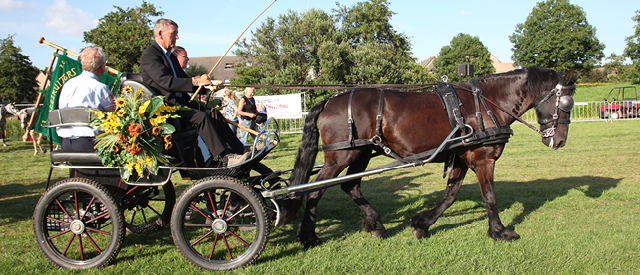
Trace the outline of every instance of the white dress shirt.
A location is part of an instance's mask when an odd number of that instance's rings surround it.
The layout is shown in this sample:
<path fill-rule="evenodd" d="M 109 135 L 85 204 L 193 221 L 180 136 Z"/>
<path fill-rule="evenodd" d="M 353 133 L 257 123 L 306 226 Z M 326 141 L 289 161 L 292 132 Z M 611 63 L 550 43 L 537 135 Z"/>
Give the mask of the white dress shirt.
<path fill-rule="evenodd" d="M 98 77 L 92 72 L 84 71 L 79 75 L 69 80 L 65 83 L 60 93 L 58 105 L 60 109 L 74 107 L 81 107 L 94 108 L 105 112 L 109 112 L 113 111 L 115 105 L 112 93 L 108 86 L 100 82 Z M 59 136 L 64 138 L 93 137 L 97 134 L 91 127 L 81 126 L 74 126 L 72 127 L 58 127 L 56 131 Z"/>

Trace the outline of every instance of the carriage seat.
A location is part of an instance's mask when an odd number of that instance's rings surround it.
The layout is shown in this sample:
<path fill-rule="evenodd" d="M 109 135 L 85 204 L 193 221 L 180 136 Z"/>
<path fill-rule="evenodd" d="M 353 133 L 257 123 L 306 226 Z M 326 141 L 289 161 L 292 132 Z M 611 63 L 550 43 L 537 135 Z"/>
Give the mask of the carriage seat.
<path fill-rule="evenodd" d="M 49 121 L 49 125 L 44 127 L 53 130 L 58 127 L 71 126 L 87 126 L 90 120 L 97 118 L 97 115 L 89 110 L 98 110 L 84 107 L 76 107 L 74 108 L 66 108 L 53 110 L 48 114 Z M 75 163 L 98 164 L 102 164 L 95 152 L 80 152 L 59 150 L 55 150 L 50 153 L 52 163 L 53 162 L 68 162 Z"/>

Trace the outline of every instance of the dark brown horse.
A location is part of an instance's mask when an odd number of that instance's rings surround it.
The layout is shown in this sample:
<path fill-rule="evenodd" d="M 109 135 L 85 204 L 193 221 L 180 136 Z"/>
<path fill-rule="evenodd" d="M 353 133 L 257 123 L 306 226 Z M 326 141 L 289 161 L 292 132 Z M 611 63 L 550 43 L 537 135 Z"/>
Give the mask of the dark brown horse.
<path fill-rule="evenodd" d="M 451 132 L 453 127 L 441 100 L 435 92 L 419 93 L 384 90 L 381 127 L 377 130 L 375 117 L 379 114 L 381 89 L 358 88 L 352 94 L 348 92 L 319 103 L 313 107 L 306 118 L 302 141 L 291 179 L 291 186 L 308 182 L 318 149 L 318 132 L 324 145 L 347 141 L 349 137 L 348 114 L 350 95 L 353 121 L 351 132 L 354 139 L 370 139 L 378 135 L 383 145 L 390 149 L 385 153 L 376 145 L 364 145 L 338 150 L 324 152 L 325 162 L 314 181 L 337 177 L 341 171 L 348 167 L 347 175 L 365 171 L 374 151 L 406 158 L 438 147 Z M 499 125 L 508 126 L 529 109 L 535 108 L 540 124 L 543 144 L 555 149 L 564 146 L 567 138 L 570 113 L 573 102 L 574 83 L 578 76 L 570 72 L 565 76 L 554 70 L 542 68 L 528 68 L 504 73 L 477 78 L 477 85 L 490 110 L 494 113 Z M 466 173 L 471 168 L 477 175 L 484 203 L 488 213 L 489 227 L 488 234 L 496 240 L 514 240 L 519 238 L 518 234 L 504 227 L 499 217 L 494 189 L 494 169 L 496 160 L 501 156 L 505 143 L 466 145 L 439 153 L 433 161 L 452 164 L 443 200 L 435 208 L 417 213 L 411 219 L 412 232 L 417 239 L 427 236 L 428 229 L 455 200 Z M 341 183 L 342 188 L 362 210 L 364 215 L 362 227 L 376 237 L 383 237 L 385 230 L 379 214 L 360 193 L 361 178 Z M 309 193 L 303 219 L 298 232 L 298 239 L 306 248 L 321 244 L 315 232 L 317 205 L 325 189 Z M 462 104 L 460 111 L 466 125 L 458 135 L 468 134 L 469 126 L 477 131 L 479 127 L 472 88 L 468 81 L 454 85 Z M 301 198 L 282 201 L 283 222 L 292 222 L 302 202 Z M 480 104 L 482 122 L 487 130 L 496 125 Z"/>

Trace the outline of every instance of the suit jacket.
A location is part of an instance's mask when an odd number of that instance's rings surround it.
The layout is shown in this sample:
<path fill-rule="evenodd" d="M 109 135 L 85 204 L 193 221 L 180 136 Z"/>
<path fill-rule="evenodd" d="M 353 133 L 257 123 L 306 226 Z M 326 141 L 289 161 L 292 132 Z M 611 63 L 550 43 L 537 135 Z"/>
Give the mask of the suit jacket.
<path fill-rule="evenodd" d="M 173 72 L 165 56 L 162 48 L 154 41 L 150 46 L 143 51 L 140 62 L 140 68 L 143 81 L 146 85 L 153 89 L 156 94 L 165 96 L 165 101 L 170 105 L 177 105 L 188 106 L 189 96 L 187 93 L 193 92 L 193 87 L 191 78 L 187 76 L 183 69 L 179 66 L 179 62 L 173 53 L 170 56 L 177 77 L 174 77 Z"/>

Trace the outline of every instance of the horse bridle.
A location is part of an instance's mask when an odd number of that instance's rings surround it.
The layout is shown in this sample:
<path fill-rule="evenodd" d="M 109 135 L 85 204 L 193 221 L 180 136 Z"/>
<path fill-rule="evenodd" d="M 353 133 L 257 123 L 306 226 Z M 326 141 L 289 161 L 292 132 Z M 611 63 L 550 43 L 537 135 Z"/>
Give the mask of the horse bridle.
<path fill-rule="evenodd" d="M 542 119 L 538 119 L 538 122 L 541 126 L 546 124 L 553 123 L 551 127 L 546 129 L 543 131 L 538 130 L 537 132 L 541 134 L 543 138 L 549 138 L 554 136 L 557 128 L 558 124 L 570 124 L 570 118 L 566 119 L 559 119 L 559 110 L 570 114 L 571 110 L 574 105 L 573 95 L 576 89 L 576 85 L 566 86 L 566 87 L 560 84 L 564 82 L 564 75 L 560 82 L 555 88 L 551 90 L 549 94 L 539 102 L 533 106 L 535 108 L 540 104 L 548 100 L 555 95 L 556 99 L 554 112 L 551 118 Z M 562 95 L 563 90 L 571 91 L 569 95 Z"/>

